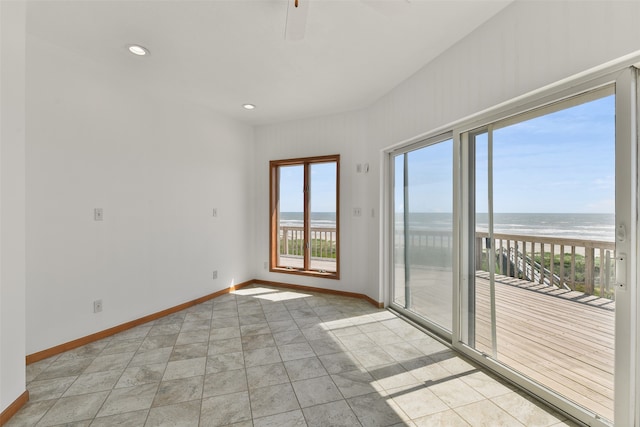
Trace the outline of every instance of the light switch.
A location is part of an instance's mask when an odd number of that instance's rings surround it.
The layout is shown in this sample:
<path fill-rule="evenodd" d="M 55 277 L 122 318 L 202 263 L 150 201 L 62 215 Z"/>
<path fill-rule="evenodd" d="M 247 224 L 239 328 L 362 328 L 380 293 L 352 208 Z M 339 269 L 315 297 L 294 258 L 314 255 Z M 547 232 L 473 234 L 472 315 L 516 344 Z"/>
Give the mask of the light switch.
<path fill-rule="evenodd" d="M 97 221 L 103 221 L 103 208 L 94 208 L 94 220 Z"/>

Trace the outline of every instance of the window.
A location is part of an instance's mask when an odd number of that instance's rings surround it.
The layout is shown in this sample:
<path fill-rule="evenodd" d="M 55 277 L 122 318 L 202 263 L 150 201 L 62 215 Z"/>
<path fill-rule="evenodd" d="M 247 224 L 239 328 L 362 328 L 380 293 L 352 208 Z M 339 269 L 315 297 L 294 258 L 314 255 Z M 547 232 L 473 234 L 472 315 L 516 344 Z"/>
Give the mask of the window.
<path fill-rule="evenodd" d="M 339 155 L 270 161 L 270 271 L 317 276 L 338 279 L 339 274 Z"/>

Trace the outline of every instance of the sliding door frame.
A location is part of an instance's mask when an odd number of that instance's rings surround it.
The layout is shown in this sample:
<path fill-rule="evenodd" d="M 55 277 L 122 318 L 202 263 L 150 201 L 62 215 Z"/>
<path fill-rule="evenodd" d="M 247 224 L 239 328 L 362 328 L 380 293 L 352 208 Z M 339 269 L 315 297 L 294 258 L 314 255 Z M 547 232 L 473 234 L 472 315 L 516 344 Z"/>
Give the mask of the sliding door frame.
<path fill-rule="evenodd" d="M 403 155 L 405 160 L 404 178 L 406 187 L 407 173 L 407 157 L 408 153 L 444 142 L 452 140 L 453 136 L 451 131 L 431 136 L 427 138 L 422 138 L 412 143 L 387 152 L 389 169 L 388 192 L 390 210 L 388 210 L 390 221 L 389 239 L 390 243 L 389 250 L 389 271 L 390 277 L 389 300 L 389 306 L 417 323 L 421 324 L 447 340 L 452 340 L 452 332 L 409 309 L 395 303 L 395 225 L 395 163 L 394 159 L 398 156 Z M 456 259 L 456 254 L 458 250 L 455 234 L 452 234 L 452 260 Z M 452 158 L 454 159 L 453 172 L 454 187 L 450 190 L 455 192 L 455 175 L 456 171 L 455 148 L 453 148 Z M 455 293 L 455 261 L 452 262 L 452 292 Z M 405 223 L 405 234 L 407 222 L 407 190 L 405 186 Z M 405 245 L 404 259 L 405 265 L 405 282 L 407 279 L 407 254 Z M 453 310 L 455 298 L 455 294 L 451 300 Z M 451 325 L 455 328 L 455 319 Z M 452 311 L 452 319 L 456 317 Z M 455 213 L 451 214 L 455 219 Z"/>
<path fill-rule="evenodd" d="M 616 253 L 626 253 L 628 258 L 638 260 L 636 219 L 638 210 L 637 193 L 637 146 L 635 100 L 635 69 L 628 68 L 584 82 L 558 89 L 534 98 L 505 112 L 484 115 L 477 120 L 454 128 L 454 135 L 459 136 L 458 140 L 461 157 L 457 161 L 463 161 L 466 167 L 462 168 L 461 182 L 465 188 L 458 188 L 458 214 L 457 222 L 460 227 L 461 249 L 457 257 L 465 261 L 460 263 L 456 309 L 461 318 L 460 326 L 468 325 L 471 321 L 468 316 L 469 300 L 473 298 L 468 291 L 473 272 L 471 266 L 472 235 L 475 231 L 472 216 L 476 213 L 472 210 L 473 192 L 469 184 L 473 182 L 474 166 L 471 162 L 471 146 L 470 135 L 486 129 L 495 123 L 519 122 L 526 120 L 528 115 L 535 116 L 546 109 L 553 111 L 557 105 L 571 103 L 571 98 L 598 93 L 600 89 L 615 84 L 616 104 L 616 225 L 624 224 L 629 237 L 623 242 L 617 241 Z M 636 393 L 634 384 L 636 352 L 636 316 L 634 304 L 636 292 L 635 281 L 627 281 L 626 290 L 616 292 L 614 404 L 615 425 L 634 425 L 635 399 Z M 456 349 L 576 419 L 591 426 L 610 426 L 595 413 L 578 406 L 561 395 L 528 379 L 523 375 L 465 344 L 474 337 L 459 328 L 454 333 L 452 344 Z M 636 263 L 625 262 L 624 278 L 638 278 Z"/>
<path fill-rule="evenodd" d="M 640 55 L 632 55 L 548 86 L 417 137 L 405 141 L 381 151 L 381 164 L 384 171 L 381 190 L 381 234 L 384 240 L 380 253 L 381 261 L 381 290 L 386 296 L 387 305 L 392 305 L 394 264 L 393 160 L 394 154 L 453 138 L 453 237 L 454 253 L 452 263 L 453 274 L 452 333 L 447 335 L 435 325 L 427 324 L 417 316 L 406 313 L 408 317 L 449 341 L 453 348 L 575 419 L 587 425 L 602 427 L 612 425 L 592 412 L 579 406 L 560 395 L 534 382 L 512 369 L 483 354 L 467 345 L 474 331 L 469 329 L 468 308 L 472 302 L 467 290 L 475 272 L 470 271 L 474 228 L 470 228 L 470 217 L 475 214 L 471 184 L 475 167 L 470 161 L 470 134 L 491 124 L 512 119 L 519 121 L 528 113 L 541 108 L 551 108 L 555 104 L 615 84 L 616 106 L 616 225 L 624 224 L 628 238 L 625 242 L 617 242 L 616 253 L 625 253 L 628 260 L 620 273 L 627 278 L 625 290 L 616 290 L 615 339 L 615 406 L 614 411 L 615 425 L 640 427 L 640 368 L 637 361 L 640 354 L 640 342 L 637 338 L 640 328 L 640 293 L 637 285 L 640 281 L 640 260 L 638 220 L 639 200 L 638 165 L 640 161 L 638 146 L 638 112 L 637 103 L 640 96 L 637 71 L 631 64 L 640 64 Z"/>

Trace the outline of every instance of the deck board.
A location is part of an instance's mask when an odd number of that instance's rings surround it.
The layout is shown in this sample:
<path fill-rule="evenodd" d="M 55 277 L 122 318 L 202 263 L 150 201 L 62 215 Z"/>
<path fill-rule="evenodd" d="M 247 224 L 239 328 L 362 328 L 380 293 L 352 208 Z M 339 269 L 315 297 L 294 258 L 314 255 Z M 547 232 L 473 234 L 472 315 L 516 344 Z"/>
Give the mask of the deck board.
<path fill-rule="evenodd" d="M 496 309 L 498 360 L 536 381 L 553 389 L 579 404 L 597 412 L 609 419 L 613 419 L 614 317 L 615 302 L 590 296 L 586 297 L 579 292 L 559 290 L 516 279 L 496 276 Z M 478 273 L 476 281 L 476 332 L 477 346 L 491 354 L 489 294 L 489 282 L 487 273 Z"/>

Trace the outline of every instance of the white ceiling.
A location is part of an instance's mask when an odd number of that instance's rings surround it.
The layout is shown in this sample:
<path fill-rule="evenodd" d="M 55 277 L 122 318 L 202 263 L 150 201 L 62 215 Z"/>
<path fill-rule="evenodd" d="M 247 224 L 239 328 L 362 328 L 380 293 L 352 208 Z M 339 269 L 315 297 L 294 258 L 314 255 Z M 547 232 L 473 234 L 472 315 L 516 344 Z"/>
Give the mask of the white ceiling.
<path fill-rule="evenodd" d="M 252 124 L 264 124 L 346 111 L 366 107 L 493 16 L 512 1 L 508 0 L 301 0 L 310 1 L 305 38 L 295 42 L 285 40 L 284 33 L 287 11 L 287 0 L 210 0 L 206 1 L 112 0 L 81 0 L 69 1 L 45 0 L 28 2 L 27 32 L 84 55 L 106 67 L 112 66 L 130 73 L 145 89 L 204 105 L 233 118 Z M 126 44 L 137 43 L 149 48 L 151 56 L 135 57 L 127 52 Z M 243 103 L 257 104 L 257 110 L 247 111 L 242 108 Z"/>

